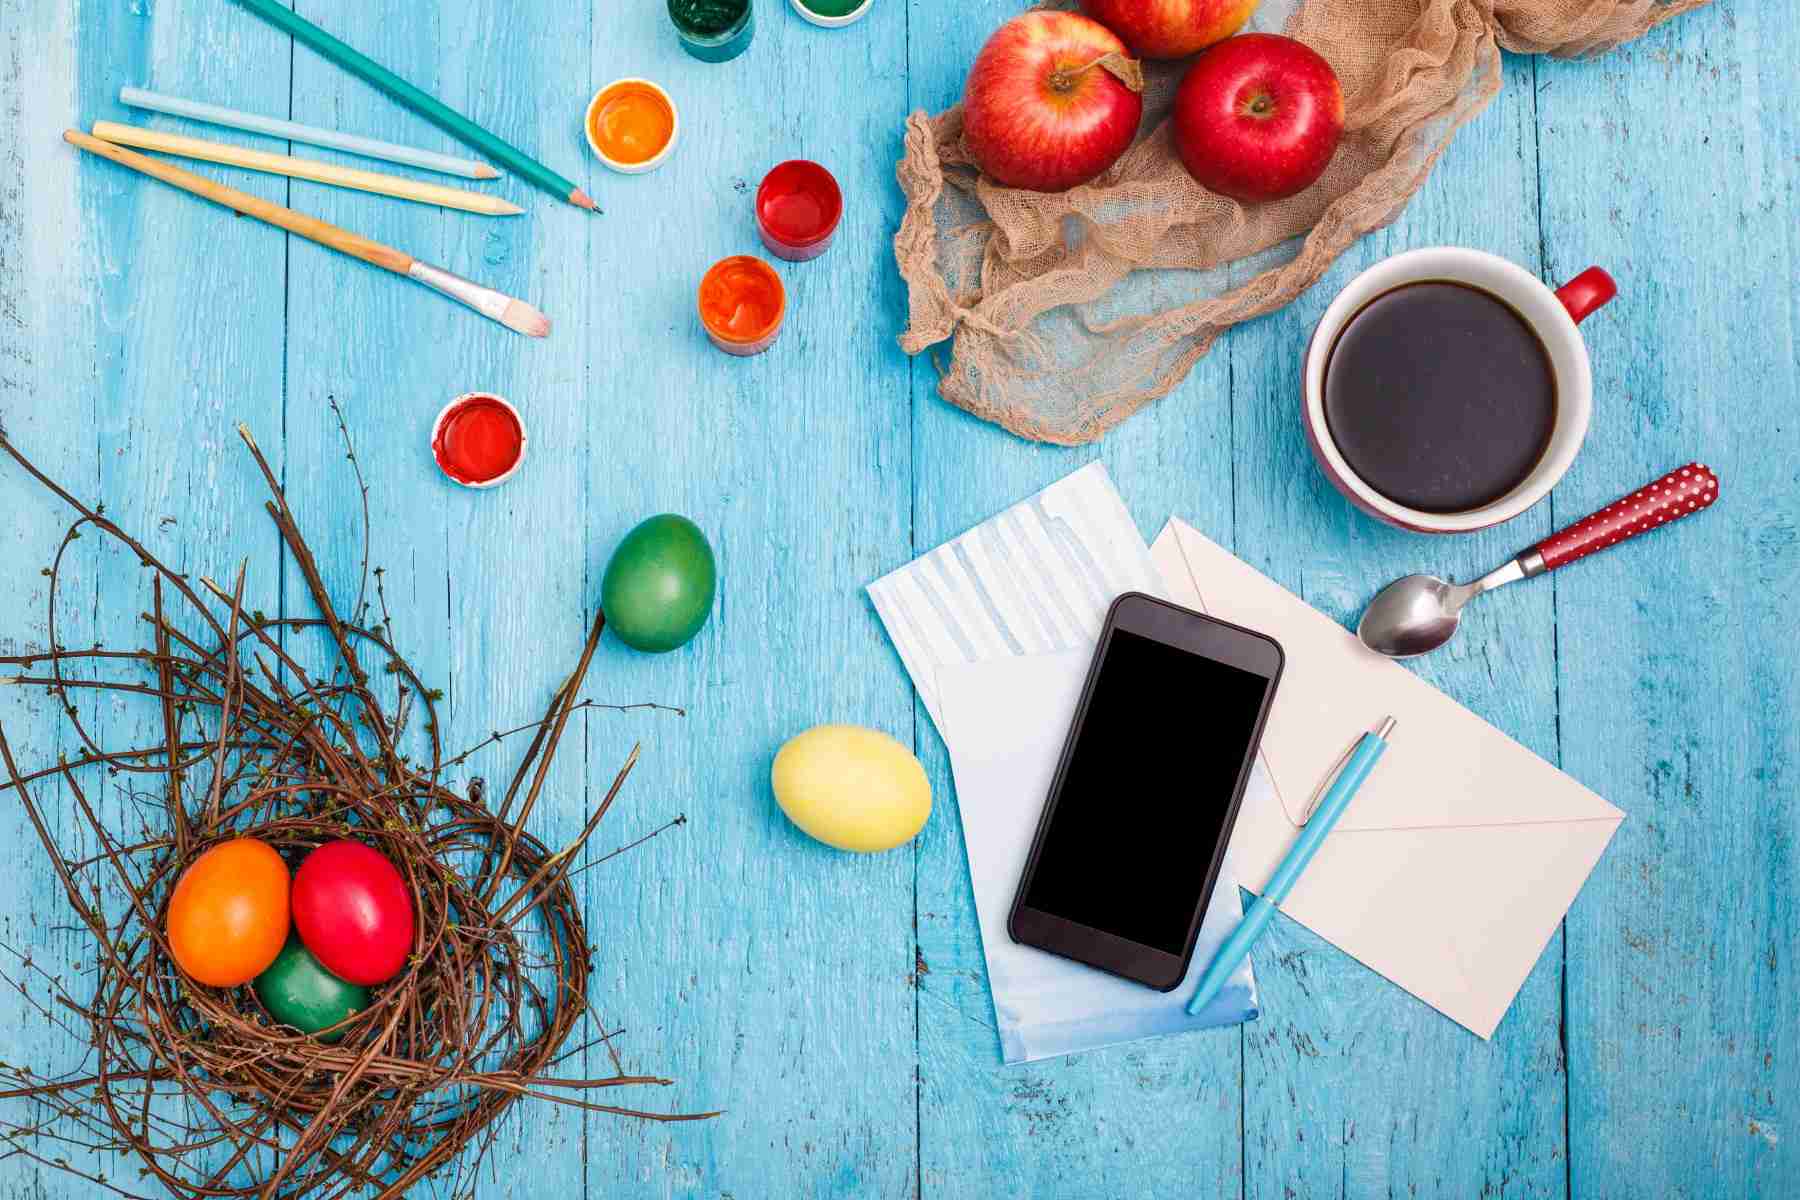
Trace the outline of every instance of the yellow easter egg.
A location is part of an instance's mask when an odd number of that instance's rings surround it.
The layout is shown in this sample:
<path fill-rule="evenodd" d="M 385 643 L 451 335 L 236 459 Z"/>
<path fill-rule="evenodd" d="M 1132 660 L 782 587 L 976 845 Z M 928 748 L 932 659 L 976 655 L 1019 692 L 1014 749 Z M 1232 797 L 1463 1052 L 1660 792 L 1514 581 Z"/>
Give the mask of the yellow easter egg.
<path fill-rule="evenodd" d="M 911 840 L 923 826 L 931 811 L 930 786 L 921 763 L 901 742 L 880 731 L 852 725 L 819 725 L 791 738 L 777 753 L 772 768 L 772 785 L 778 804 L 793 823 L 815 839 L 840 849 L 862 852 L 884 851 Z"/>

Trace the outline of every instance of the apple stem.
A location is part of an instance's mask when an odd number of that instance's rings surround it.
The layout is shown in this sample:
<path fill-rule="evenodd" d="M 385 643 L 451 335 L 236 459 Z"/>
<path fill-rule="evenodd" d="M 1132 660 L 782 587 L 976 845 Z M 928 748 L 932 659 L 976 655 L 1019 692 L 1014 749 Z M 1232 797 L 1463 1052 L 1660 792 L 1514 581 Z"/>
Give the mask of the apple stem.
<path fill-rule="evenodd" d="M 1110 51 L 1086 63 L 1075 67 L 1058 67 L 1049 78 L 1050 87 L 1059 93 L 1066 93 L 1075 87 L 1080 77 L 1097 66 L 1107 71 L 1134 93 L 1142 93 L 1145 85 L 1141 64 L 1115 51 Z"/>

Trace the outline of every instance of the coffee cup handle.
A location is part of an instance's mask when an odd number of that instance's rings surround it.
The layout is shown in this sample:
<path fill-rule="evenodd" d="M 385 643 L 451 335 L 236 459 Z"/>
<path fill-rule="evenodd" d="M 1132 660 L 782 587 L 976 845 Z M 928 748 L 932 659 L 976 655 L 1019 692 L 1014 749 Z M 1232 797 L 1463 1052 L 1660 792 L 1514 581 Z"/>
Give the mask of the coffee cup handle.
<path fill-rule="evenodd" d="M 1574 322 L 1578 324 L 1617 295 L 1618 288 L 1612 277 L 1598 266 L 1591 266 L 1555 290 L 1555 295 L 1565 308 Z"/>

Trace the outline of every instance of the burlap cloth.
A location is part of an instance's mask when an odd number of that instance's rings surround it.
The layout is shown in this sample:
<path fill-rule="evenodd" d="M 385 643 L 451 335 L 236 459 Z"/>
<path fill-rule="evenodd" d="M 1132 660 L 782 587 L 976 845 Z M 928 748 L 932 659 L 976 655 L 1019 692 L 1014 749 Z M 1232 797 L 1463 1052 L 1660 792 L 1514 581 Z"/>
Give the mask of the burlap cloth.
<path fill-rule="evenodd" d="M 980 177 L 962 147 L 960 106 L 932 118 L 918 111 L 908 119 L 898 177 L 908 202 L 894 251 L 909 292 L 909 326 L 899 341 L 912 354 L 955 337 L 948 364 L 939 361 L 941 394 L 950 402 L 1027 438 L 1064 444 L 1087 443 L 1176 386 L 1224 329 L 1286 304 L 1313 283 L 1355 239 L 1394 220 L 1422 184 L 1457 129 L 1489 103 L 1500 87 L 1500 50 L 1575 56 L 1611 49 L 1704 0 L 1267 0 L 1250 27 L 1286 32 L 1321 52 L 1339 74 L 1348 106 L 1345 136 L 1327 172 L 1313 187 L 1285 201 L 1247 206 L 1206 191 L 1191 181 L 1173 151 L 1166 117 L 1185 63 L 1147 64 L 1146 112 L 1139 140 L 1111 170 L 1089 185 L 1052 195 L 1002 188 Z"/>

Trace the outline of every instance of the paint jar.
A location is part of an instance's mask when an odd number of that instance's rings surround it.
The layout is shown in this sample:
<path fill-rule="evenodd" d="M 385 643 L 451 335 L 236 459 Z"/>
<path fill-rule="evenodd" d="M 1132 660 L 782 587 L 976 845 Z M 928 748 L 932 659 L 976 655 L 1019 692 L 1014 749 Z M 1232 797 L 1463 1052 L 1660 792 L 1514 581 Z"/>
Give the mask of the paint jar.
<path fill-rule="evenodd" d="M 682 47 L 692 56 L 703 61 L 718 63 L 735 58 L 748 48 L 754 36 L 754 9 L 752 0 L 668 0 L 668 12 Z"/>
<path fill-rule="evenodd" d="M 595 94 L 586 112 L 584 127 L 589 145 L 605 165 L 615 171 L 628 174 L 648 172 L 661 165 L 675 146 L 679 131 L 679 120 L 673 101 L 665 90 L 648 79 L 626 78 L 612 82 Z"/>
<path fill-rule="evenodd" d="M 525 427 L 517 410 L 500 396 L 479 392 L 461 395 L 449 402 L 437 417 L 432 430 L 431 450 L 443 474 L 460 485 L 478 489 L 495 487 L 513 475 L 522 463 L 527 442 Z"/>
<path fill-rule="evenodd" d="M 707 271 L 698 289 L 697 307 L 700 320 L 713 344 L 727 353 L 740 356 L 758 355 L 774 344 L 785 316 L 785 290 L 773 267 L 755 256 L 739 255 L 720 260 Z"/>
<path fill-rule="evenodd" d="M 763 178 L 755 197 L 756 220 L 763 242 L 773 254 L 790 261 L 803 261 L 817 257 L 828 248 L 843 213 L 843 197 L 836 179 L 820 164 L 806 160 L 790 160 L 777 165 Z"/>
<path fill-rule="evenodd" d="M 850 25 L 864 17 L 872 6 L 873 0 L 789 0 L 795 12 L 807 21 L 819 26 L 833 28 Z"/>

